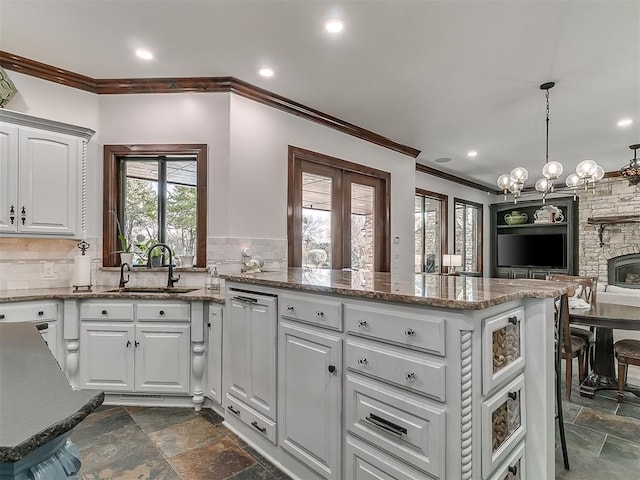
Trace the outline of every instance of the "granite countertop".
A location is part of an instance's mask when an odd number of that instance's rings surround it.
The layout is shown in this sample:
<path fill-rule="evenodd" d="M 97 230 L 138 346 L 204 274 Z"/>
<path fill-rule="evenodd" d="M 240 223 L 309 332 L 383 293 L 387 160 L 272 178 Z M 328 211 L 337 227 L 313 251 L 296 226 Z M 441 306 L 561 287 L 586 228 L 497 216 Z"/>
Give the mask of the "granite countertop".
<path fill-rule="evenodd" d="M 540 280 L 517 279 L 519 280 L 427 274 L 395 274 L 378 272 L 326 270 L 310 270 L 299 268 L 292 268 L 282 272 L 232 274 L 220 275 L 228 282 L 238 282 L 270 287 L 285 288 L 303 291 L 336 294 L 364 298 L 463 310 L 476 310 L 527 297 L 534 298 L 554 298 L 564 293 L 571 287 L 575 287 L 575 283 Z"/>
<path fill-rule="evenodd" d="M 172 299 L 170 300 L 203 301 L 224 304 L 224 292 L 216 293 L 212 293 L 206 290 L 195 287 L 191 287 L 195 290 L 185 293 L 177 293 L 121 292 L 117 291 L 117 287 L 111 286 L 95 286 L 91 292 L 84 291 L 74 292 L 72 288 L 54 288 L 11 290 L 0 291 L 0 303 L 6 302 L 36 300 L 59 299 L 86 299 L 97 298 L 120 299 L 124 298 L 138 300 L 142 299 L 161 300 Z M 175 287 L 179 291 L 181 287 Z"/>
<path fill-rule="evenodd" d="M 38 331 L 32 323 L 0 323 L 0 463 L 17 462 L 34 450 L 73 428 L 98 407 L 104 401 L 104 393 L 93 390 L 79 391 L 72 390 L 59 366 Z"/>

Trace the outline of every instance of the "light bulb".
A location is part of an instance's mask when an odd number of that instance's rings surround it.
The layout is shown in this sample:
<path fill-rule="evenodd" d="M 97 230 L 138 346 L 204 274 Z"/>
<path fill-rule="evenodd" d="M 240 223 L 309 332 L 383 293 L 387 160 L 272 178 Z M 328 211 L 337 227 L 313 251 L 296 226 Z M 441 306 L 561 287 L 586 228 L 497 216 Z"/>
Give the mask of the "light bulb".
<path fill-rule="evenodd" d="M 513 194 L 515 195 L 519 194 L 521 187 L 520 189 L 520 184 L 514 181 L 510 181 L 509 187 L 509 191 Z"/>
<path fill-rule="evenodd" d="M 566 183 L 567 187 L 572 188 L 576 188 L 581 185 L 584 181 L 575 173 L 571 173 L 566 179 Z"/>
<path fill-rule="evenodd" d="M 577 175 L 581 178 L 587 178 L 592 177 L 595 173 L 598 167 L 597 163 L 592 160 L 584 160 L 579 163 L 576 167 L 576 171 Z"/>
<path fill-rule="evenodd" d="M 593 182 L 595 182 L 601 180 L 604 176 L 605 173 L 603 168 L 602 167 L 598 165 L 594 174 L 592 175 L 591 180 Z"/>
<path fill-rule="evenodd" d="M 538 180 L 537 180 L 535 184 L 535 189 L 539 192 L 545 192 L 549 189 L 551 182 L 546 178 L 542 178 Z"/>
<path fill-rule="evenodd" d="M 507 174 L 503 174 L 498 177 L 497 182 L 498 187 L 502 190 L 506 190 L 509 188 L 509 184 L 511 180 L 509 175 Z"/>
<path fill-rule="evenodd" d="M 521 167 L 516 167 L 511 171 L 510 176 L 513 181 L 517 183 L 524 183 L 528 178 L 528 172 L 525 168 Z"/>
<path fill-rule="evenodd" d="M 556 161 L 552 161 L 545 164 L 543 168 L 543 176 L 550 180 L 556 179 L 563 173 L 563 168 L 562 164 Z"/>

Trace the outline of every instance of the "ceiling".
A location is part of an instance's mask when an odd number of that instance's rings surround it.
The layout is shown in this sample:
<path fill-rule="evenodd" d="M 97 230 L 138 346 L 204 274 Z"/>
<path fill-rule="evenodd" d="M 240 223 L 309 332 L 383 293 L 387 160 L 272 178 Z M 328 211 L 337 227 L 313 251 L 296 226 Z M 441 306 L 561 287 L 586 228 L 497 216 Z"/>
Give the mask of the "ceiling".
<path fill-rule="evenodd" d="M 374 1 L 254 0 L 207 1 L 171 0 L 76 0 L 72 1 L 0 0 L 0 50 L 95 78 L 123 78 L 232 76 L 420 150 L 418 162 L 493 187 L 497 176 L 520 164 L 530 170 L 529 186 L 540 176 L 545 154 L 545 97 L 538 85 L 551 80 L 557 84 L 550 92 L 550 159 L 565 164 L 564 178 L 584 158 L 596 159 L 607 171 L 617 170 L 633 156 L 628 146 L 640 142 L 640 2 L 636 0 L 430 1 Z M 323 21 L 336 16 L 347 22 L 345 31 L 334 37 L 323 31 Z M 137 47 L 150 48 L 156 59 L 145 63 L 132 54 Z M 272 66 L 276 75 L 268 80 L 257 75 L 257 69 L 264 65 Z M 616 125 L 624 117 L 635 121 L 624 129 Z M 468 150 L 477 150 L 477 158 L 467 158 Z M 435 163 L 435 159 L 452 158 L 448 163 Z"/>

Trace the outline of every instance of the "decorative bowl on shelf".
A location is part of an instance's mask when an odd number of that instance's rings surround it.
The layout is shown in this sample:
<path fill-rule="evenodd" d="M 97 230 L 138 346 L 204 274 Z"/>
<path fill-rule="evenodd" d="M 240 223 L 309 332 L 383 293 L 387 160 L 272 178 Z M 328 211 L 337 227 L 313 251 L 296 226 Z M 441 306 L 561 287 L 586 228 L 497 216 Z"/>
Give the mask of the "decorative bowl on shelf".
<path fill-rule="evenodd" d="M 518 211 L 513 211 L 508 213 L 503 217 L 507 225 L 516 225 L 525 223 L 529 219 L 526 213 Z"/>

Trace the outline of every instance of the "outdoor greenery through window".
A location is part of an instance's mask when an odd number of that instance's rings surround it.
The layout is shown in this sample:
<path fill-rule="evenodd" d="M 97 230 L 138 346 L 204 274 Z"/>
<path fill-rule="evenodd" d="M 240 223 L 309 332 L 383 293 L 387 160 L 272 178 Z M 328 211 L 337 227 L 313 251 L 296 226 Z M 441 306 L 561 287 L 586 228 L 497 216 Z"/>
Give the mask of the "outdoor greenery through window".
<path fill-rule="evenodd" d="M 455 254 L 462 255 L 462 271 L 472 273 L 482 274 L 482 228 L 483 206 L 477 203 L 459 199 L 454 199 L 455 211 L 454 219 L 455 223 L 454 240 Z"/>
<path fill-rule="evenodd" d="M 172 250 L 176 256 L 195 256 L 197 239 L 197 167 L 196 158 L 191 156 L 158 156 L 156 157 L 128 157 L 120 159 L 122 205 L 124 206 L 122 214 L 122 234 L 134 253 L 134 265 L 147 264 L 147 249 L 155 243 L 166 243 Z M 161 249 L 156 249 L 153 253 L 162 254 Z"/>
<path fill-rule="evenodd" d="M 447 196 L 416 188 L 414 216 L 415 240 L 415 273 L 441 273 L 442 254 L 446 252 L 447 236 Z"/>

